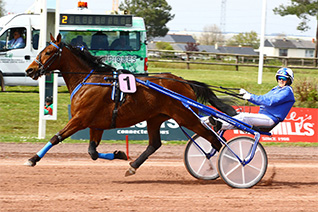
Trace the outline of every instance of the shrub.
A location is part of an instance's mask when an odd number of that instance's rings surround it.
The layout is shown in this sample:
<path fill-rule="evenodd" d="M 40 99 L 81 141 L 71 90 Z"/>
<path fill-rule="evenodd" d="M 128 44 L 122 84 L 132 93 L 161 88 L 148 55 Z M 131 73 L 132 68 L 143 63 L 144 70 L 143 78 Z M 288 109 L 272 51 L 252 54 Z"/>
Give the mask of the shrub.
<path fill-rule="evenodd" d="M 159 50 L 174 50 L 173 47 L 169 44 L 171 43 L 165 42 L 158 42 L 157 41 L 156 46 Z"/>
<path fill-rule="evenodd" d="M 299 78 L 295 83 L 293 86 L 296 100 L 295 106 L 297 107 L 300 105 L 303 107 L 314 108 L 318 108 L 318 80 L 314 78 Z"/>

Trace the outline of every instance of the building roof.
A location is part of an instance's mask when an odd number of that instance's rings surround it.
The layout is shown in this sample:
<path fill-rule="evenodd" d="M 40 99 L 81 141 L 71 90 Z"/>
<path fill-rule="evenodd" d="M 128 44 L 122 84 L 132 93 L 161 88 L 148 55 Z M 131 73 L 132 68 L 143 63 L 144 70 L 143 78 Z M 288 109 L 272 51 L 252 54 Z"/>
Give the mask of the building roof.
<path fill-rule="evenodd" d="M 230 53 L 234 54 L 251 55 L 257 55 L 257 54 L 252 47 L 237 47 L 221 46 L 223 47 L 218 47 L 218 49 L 220 52 L 221 53 Z"/>
<path fill-rule="evenodd" d="M 281 39 L 272 39 L 270 40 L 265 40 L 264 46 L 267 47 L 281 48 L 292 49 L 315 49 L 315 45 L 312 41 L 308 41 L 296 39 L 297 40 Z"/>
<path fill-rule="evenodd" d="M 198 46 L 197 47 L 201 53 L 202 52 L 217 53 L 221 53 L 217 48 L 216 50 L 214 45 L 200 45 Z"/>
<path fill-rule="evenodd" d="M 215 45 L 198 45 L 197 47 L 199 51 L 199 52 L 218 53 L 230 53 L 234 54 L 251 55 L 258 55 L 254 50 L 252 47 L 230 47 L 226 46 L 218 47 L 216 50 Z M 172 46 L 174 50 L 179 51 L 187 51 L 186 48 L 187 44 L 179 43 L 171 43 L 170 45 Z M 148 46 L 149 49 L 157 49 L 156 44 L 154 43 L 149 43 Z"/>
<path fill-rule="evenodd" d="M 153 41 L 156 42 L 160 42 L 177 43 L 196 43 L 195 39 L 190 35 L 186 35 L 168 34 L 163 37 L 157 37 L 153 38 Z"/>

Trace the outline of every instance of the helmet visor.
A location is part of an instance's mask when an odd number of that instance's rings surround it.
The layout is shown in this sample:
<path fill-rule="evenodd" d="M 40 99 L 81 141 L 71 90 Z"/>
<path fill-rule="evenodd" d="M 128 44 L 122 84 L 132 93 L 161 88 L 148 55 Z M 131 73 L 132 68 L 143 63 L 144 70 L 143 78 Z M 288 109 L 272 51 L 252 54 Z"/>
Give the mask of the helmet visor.
<path fill-rule="evenodd" d="M 287 81 L 287 77 L 283 76 L 278 76 L 278 80 L 280 80 Z"/>

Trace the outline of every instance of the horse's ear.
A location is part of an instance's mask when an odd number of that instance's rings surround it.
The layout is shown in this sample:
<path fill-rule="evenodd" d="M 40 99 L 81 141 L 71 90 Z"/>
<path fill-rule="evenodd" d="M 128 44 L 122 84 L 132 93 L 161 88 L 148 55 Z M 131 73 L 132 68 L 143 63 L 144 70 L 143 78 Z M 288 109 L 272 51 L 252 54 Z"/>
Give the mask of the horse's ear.
<path fill-rule="evenodd" d="M 52 33 L 50 33 L 50 37 L 52 42 L 55 42 L 55 38 L 53 37 Z"/>
<path fill-rule="evenodd" d="M 56 42 L 58 43 L 56 44 L 60 44 L 61 40 L 61 36 L 60 32 L 57 36 Z"/>

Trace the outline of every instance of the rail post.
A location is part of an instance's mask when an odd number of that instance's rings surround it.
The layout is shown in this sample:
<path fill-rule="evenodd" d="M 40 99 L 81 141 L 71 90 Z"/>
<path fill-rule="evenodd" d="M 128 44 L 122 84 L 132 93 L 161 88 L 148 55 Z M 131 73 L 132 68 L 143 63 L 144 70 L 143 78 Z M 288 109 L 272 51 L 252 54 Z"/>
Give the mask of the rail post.
<path fill-rule="evenodd" d="M 187 69 L 190 69 L 190 65 L 189 60 L 190 62 L 190 55 L 187 51 L 186 53 L 187 63 Z"/>

